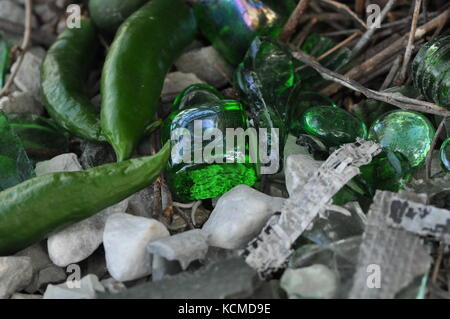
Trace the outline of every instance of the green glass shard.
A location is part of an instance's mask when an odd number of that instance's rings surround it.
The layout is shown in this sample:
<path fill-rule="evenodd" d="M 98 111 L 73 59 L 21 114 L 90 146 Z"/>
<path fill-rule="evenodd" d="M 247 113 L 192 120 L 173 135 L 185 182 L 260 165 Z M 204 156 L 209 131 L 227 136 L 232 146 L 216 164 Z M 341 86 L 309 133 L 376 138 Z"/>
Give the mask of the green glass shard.
<path fill-rule="evenodd" d="M 5 81 L 5 77 L 8 69 L 9 63 L 10 47 L 8 43 L 6 41 L 0 34 L 0 89 L 3 88 Z"/>
<path fill-rule="evenodd" d="M 381 144 L 383 149 L 403 154 L 408 160 L 412 167 L 417 167 L 423 164 L 430 149 L 433 138 L 435 134 L 435 129 L 429 120 L 422 114 L 415 112 L 403 110 L 395 110 L 387 113 L 381 116 L 372 126 L 369 131 L 369 138 Z"/>
<path fill-rule="evenodd" d="M 30 178 L 34 177 L 34 171 L 21 142 L 19 137 L 14 132 L 10 125 L 6 116 L 0 111 L 0 191 L 6 189 L 22 182 Z"/>
<path fill-rule="evenodd" d="M 441 164 L 442 166 L 445 171 L 450 172 L 450 137 L 446 139 L 441 146 L 440 151 L 440 156 Z"/>
<path fill-rule="evenodd" d="M 11 127 L 19 137 L 30 159 L 35 162 L 47 160 L 60 154 L 68 152 L 68 147 L 69 143 L 67 134 L 53 122 L 51 120 L 32 114 L 9 114 L 7 116 Z"/>

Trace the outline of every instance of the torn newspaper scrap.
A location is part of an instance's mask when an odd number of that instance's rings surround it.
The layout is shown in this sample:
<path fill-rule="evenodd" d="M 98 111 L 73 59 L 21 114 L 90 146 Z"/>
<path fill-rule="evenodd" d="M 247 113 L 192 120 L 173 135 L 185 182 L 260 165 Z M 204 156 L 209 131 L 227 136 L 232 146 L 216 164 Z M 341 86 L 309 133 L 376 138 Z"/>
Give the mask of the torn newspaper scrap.
<path fill-rule="evenodd" d="M 361 299 L 392 299 L 403 288 L 418 276 L 427 272 L 431 263 L 431 258 L 419 237 L 402 229 L 390 228 L 387 221 L 388 212 L 394 201 L 412 201 L 425 204 L 427 196 L 423 194 L 410 193 L 402 191 L 398 194 L 384 191 L 377 191 L 370 209 L 362 243 L 359 250 L 357 270 L 353 280 L 353 285 L 348 298 Z"/>
<path fill-rule="evenodd" d="M 248 244 L 247 248 L 242 253 L 245 257 L 248 264 L 258 271 L 263 278 L 269 278 L 275 272 L 283 268 L 292 252 L 291 246 L 305 230 L 322 209 L 328 205 L 334 195 L 355 176 L 359 174 L 359 167 L 368 164 L 381 150 L 380 145 L 374 142 L 358 139 L 356 143 L 346 144 L 334 152 L 308 180 L 305 184 L 297 186 L 291 197 L 287 199 L 281 213 L 273 215 L 260 234 Z"/>

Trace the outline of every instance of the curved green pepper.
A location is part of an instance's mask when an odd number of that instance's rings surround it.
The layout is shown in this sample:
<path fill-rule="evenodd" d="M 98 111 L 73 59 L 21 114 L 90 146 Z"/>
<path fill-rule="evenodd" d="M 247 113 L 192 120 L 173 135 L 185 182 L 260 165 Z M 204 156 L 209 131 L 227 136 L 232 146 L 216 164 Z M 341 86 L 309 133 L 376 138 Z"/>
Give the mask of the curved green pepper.
<path fill-rule="evenodd" d="M 48 52 L 41 67 L 41 83 L 43 94 L 44 104 L 48 112 L 53 119 L 64 128 L 75 135 L 93 141 L 106 141 L 101 133 L 101 129 L 99 121 L 99 117 L 85 92 L 84 86 L 98 46 L 95 29 L 91 21 L 85 18 L 81 18 L 81 27 L 71 29 L 67 28 L 61 33 L 56 41 L 51 47 Z"/>
<path fill-rule="evenodd" d="M 159 153 L 154 156 L 133 159 L 119 163 L 108 164 L 80 172 L 68 172 L 43 175 L 29 180 L 0 192 L 0 255 L 10 254 L 44 238 L 51 232 L 58 230 L 89 217 L 106 208 L 124 199 L 150 184 L 160 173 L 165 166 L 170 155 L 170 144 L 166 143 Z"/>
<path fill-rule="evenodd" d="M 96 26 L 103 32 L 109 35 L 114 35 L 114 34 L 122 23 L 134 12 L 149 0 L 89 0 L 88 6 L 90 15 Z"/>
<path fill-rule="evenodd" d="M 191 10 L 180 0 L 152 0 L 137 11 L 121 25 L 109 50 L 103 70 L 101 85 L 102 98 L 101 125 L 105 136 L 115 150 L 118 161 L 129 158 L 137 144 L 145 132 L 145 128 L 155 115 L 165 76 L 173 62 L 182 51 L 194 38 L 196 29 L 196 23 Z"/>

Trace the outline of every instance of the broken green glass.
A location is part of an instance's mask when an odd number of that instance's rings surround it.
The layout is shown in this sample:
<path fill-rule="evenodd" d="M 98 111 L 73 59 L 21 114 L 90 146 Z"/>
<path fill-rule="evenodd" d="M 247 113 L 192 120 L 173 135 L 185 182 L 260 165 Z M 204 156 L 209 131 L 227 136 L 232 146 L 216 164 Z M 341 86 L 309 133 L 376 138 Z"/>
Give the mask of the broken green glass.
<path fill-rule="evenodd" d="M 309 108 L 303 115 L 301 121 L 302 129 L 306 132 L 321 139 L 326 144 L 329 146 L 339 146 L 346 143 L 355 142 L 357 138 L 367 138 L 367 129 L 364 123 L 346 110 L 337 107 L 321 106 Z"/>
<path fill-rule="evenodd" d="M 396 192 L 400 190 L 404 184 L 406 184 L 411 179 L 411 167 L 407 158 L 400 153 L 388 151 L 384 151 L 374 158 L 370 164 L 360 167 L 361 174 L 354 178 L 354 180 L 364 187 L 370 196 L 374 196 L 376 190 L 383 190 Z"/>
<path fill-rule="evenodd" d="M 450 36 L 442 36 L 428 42 L 422 46 L 412 63 L 412 73 L 414 85 L 428 101 L 432 101 L 440 106 L 450 108 L 450 98 L 449 94 L 450 86 Z"/>
<path fill-rule="evenodd" d="M 278 35 L 291 12 L 296 6 L 295 1 L 291 0 L 223 0 L 219 1 L 215 0 L 202 0 L 194 2 L 193 8 L 201 31 L 212 44 L 223 56 L 229 62 L 234 65 L 240 63 L 254 38 L 259 35 L 273 36 L 274 37 Z"/>
<path fill-rule="evenodd" d="M 8 69 L 9 63 L 10 47 L 9 45 L 4 38 L 3 38 L 0 33 L 0 89 L 3 88 L 6 74 Z"/>
<path fill-rule="evenodd" d="M 442 166 L 445 171 L 450 172 L 450 137 L 446 139 L 441 146 L 440 151 L 440 156 L 441 164 Z"/>
<path fill-rule="evenodd" d="M 173 103 L 173 110 L 181 110 L 190 106 L 199 104 L 213 100 L 220 100 L 224 99 L 223 94 L 219 92 L 216 88 L 207 84 L 198 83 L 200 84 L 194 84 L 187 87 L 177 96 Z"/>
<path fill-rule="evenodd" d="M 404 110 L 395 110 L 382 115 L 372 126 L 369 131 L 369 139 L 376 141 L 386 150 L 403 154 L 408 160 L 412 168 L 417 167 L 423 164 L 430 149 L 433 138 L 435 134 L 435 130 L 431 122 L 423 115 L 416 112 Z"/>
<path fill-rule="evenodd" d="M 21 142 L 19 137 L 14 132 L 10 125 L 6 116 L 0 111 L 0 191 L 6 189 L 22 182 L 30 178 L 34 177 L 34 171 Z"/>
<path fill-rule="evenodd" d="M 172 139 L 173 147 L 172 154 L 165 172 L 166 179 L 174 197 L 180 201 L 188 201 L 219 197 L 235 186 L 242 184 L 253 186 L 257 180 L 256 166 L 250 157 L 248 140 L 242 135 L 242 144 L 238 143 L 240 137 L 228 139 L 230 134 L 236 133 L 235 129 L 242 129 L 242 133 L 246 130 L 248 120 L 241 104 L 233 100 L 214 100 L 200 103 L 184 109 L 174 111 L 165 121 L 162 130 L 162 142 Z"/>
<path fill-rule="evenodd" d="M 21 140 L 24 147 L 29 158 L 34 162 L 47 160 L 60 154 L 67 153 L 69 144 L 68 138 L 67 134 L 52 121 L 46 118 L 31 114 L 8 114 L 7 116 L 11 127 Z"/>

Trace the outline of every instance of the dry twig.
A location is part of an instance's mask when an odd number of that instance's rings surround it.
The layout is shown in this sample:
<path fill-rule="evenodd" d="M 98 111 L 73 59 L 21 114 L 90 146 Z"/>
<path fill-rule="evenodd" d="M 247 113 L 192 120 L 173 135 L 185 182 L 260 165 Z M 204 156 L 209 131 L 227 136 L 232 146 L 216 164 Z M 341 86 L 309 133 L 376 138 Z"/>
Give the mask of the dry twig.
<path fill-rule="evenodd" d="M 301 17 L 304 12 L 307 8 L 310 0 L 300 0 L 300 1 L 295 9 L 292 13 L 280 34 L 279 39 L 284 42 L 289 42 L 289 41 L 294 33 L 299 23 Z"/>
<path fill-rule="evenodd" d="M 28 49 L 30 43 L 32 26 L 32 7 L 33 5 L 32 0 L 26 0 L 25 4 L 26 8 L 25 22 L 25 26 L 22 44 L 20 48 L 19 57 L 17 61 L 16 66 L 12 71 L 2 90 L 0 92 L 0 97 L 7 95 L 13 83 L 14 79 L 18 72 L 22 64 L 25 54 Z"/>
<path fill-rule="evenodd" d="M 354 20 L 356 22 L 365 29 L 369 29 L 368 28 L 365 22 L 346 5 L 336 1 L 332 0 L 320 0 L 320 2 L 327 4 L 339 11 L 344 13 Z"/>
<path fill-rule="evenodd" d="M 440 135 L 443 129 L 448 118 L 449 117 L 444 117 L 440 123 L 436 131 L 435 135 L 431 144 L 430 150 L 427 155 L 426 161 L 425 172 L 425 177 L 427 181 L 431 176 L 431 167 L 433 151 L 436 145 Z"/>

